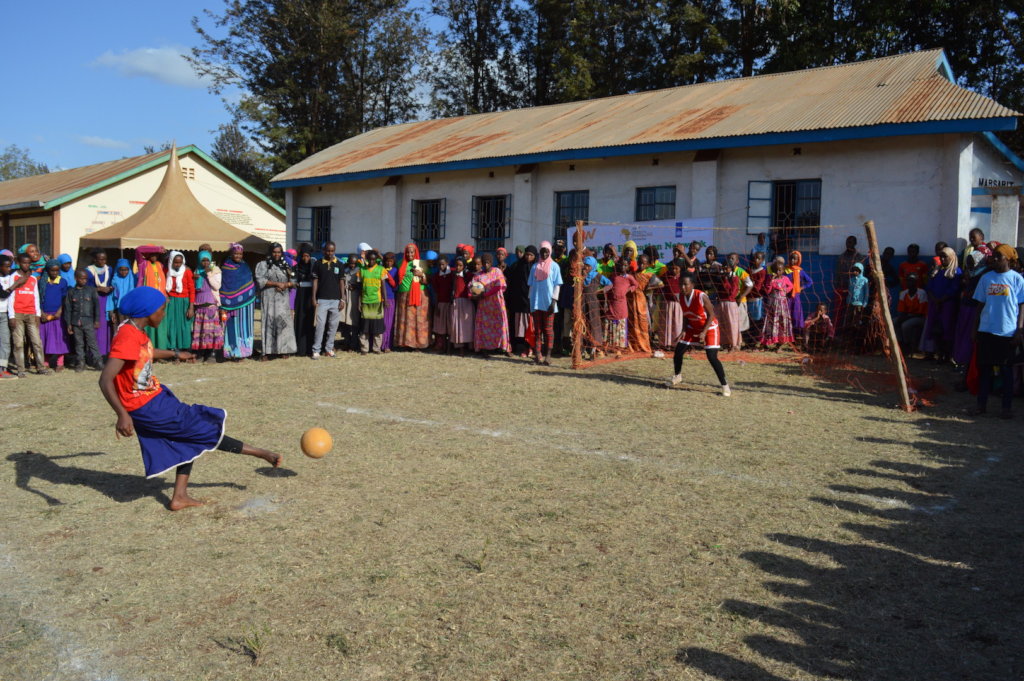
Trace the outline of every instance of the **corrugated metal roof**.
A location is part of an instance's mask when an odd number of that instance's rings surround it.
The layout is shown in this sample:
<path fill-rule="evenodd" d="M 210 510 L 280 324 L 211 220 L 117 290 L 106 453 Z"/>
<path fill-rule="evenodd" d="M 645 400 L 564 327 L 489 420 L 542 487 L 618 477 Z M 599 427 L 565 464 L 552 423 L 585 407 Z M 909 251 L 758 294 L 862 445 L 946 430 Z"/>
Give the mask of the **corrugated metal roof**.
<path fill-rule="evenodd" d="M 169 150 L 163 150 L 153 153 L 29 177 L 0 182 L 0 210 L 14 210 L 22 208 L 53 208 L 65 202 L 93 192 L 164 163 L 169 159 Z M 283 215 L 283 208 L 244 181 L 196 146 L 189 145 L 177 149 L 178 157 L 194 154 L 214 167 L 275 211 Z"/>
<path fill-rule="evenodd" d="M 930 50 L 850 64 L 721 81 L 585 101 L 445 119 L 409 123 L 376 129 L 342 142 L 308 158 L 275 177 L 274 183 L 392 169 L 398 174 L 405 167 L 552 152 L 663 142 L 846 128 L 875 125 L 1011 117 L 1019 114 L 991 99 L 955 85 L 939 73 L 943 50 Z"/>
<path fill-rule="evenodd" d="M 39 175 L 0 182 L 0 206 L 24 203 L 36 203 L 43 204 L 102 182 L 167 155 L 167 150 L 154 153 Z"/>

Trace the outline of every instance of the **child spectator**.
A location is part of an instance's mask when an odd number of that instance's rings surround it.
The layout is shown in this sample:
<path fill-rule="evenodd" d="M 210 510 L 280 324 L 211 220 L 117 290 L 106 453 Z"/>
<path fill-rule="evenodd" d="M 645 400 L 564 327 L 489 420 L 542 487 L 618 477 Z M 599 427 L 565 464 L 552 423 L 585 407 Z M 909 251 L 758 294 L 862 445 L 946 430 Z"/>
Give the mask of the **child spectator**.
<path fill-rule="evenodd" d="M 8 362 L 11 352 L 11 329 L 8 314 L 15 275 L 12 272 L 12 257 L 3 253 L 0 257 L 0 379 L 15 378 L 16 375 L 8 371 Z"/>
<path fill-rule="evenodd" d="M 804 344 L 807 352 L 827 352 L 834 336 L 834 325 L 828 313 L 828 307 L 826 303 L 818 303 L 815 312 L 804 321 Z"/>
<path fill-rule="evenodd" d="M 897 317 L 894 323 L 894 327 L 897 339 L 904 354 L 908 357 L 917 350 L 923 329 L 928 308 L 928 300 L 926 292 L 918 286 L 918 278 L 916 274 L 910 274 L 907 278 L 907 288 L 899 294 L 899 298 L 897 306 Z"/>
<path fill-rule="evenodd" d="M 88 273 L 83 268 L 75 271 L 75 286 L 67 291 L 63 304 L 63 316 L 70 336 L 73 342 L 77 361 L 75 368 L 76 372 L 83 372 L 86 367 L 87 356 L 93 358 L 93 368 L 100 369 L 102 362 L 97 343 L 97 331 L 100 327 L 99 315 L 101 311 L 98 291 L 95 286 L 88 286 Z"/>
<path fill-rule="evenodd" d="M 616 262 L 614 275 L 610 284 L 606 285 L 604 289 L 607 306 L 607 312 L 604 323 L 603 334 L 607 345 L 615 350 L 616 356 L 620 355 L 622 349 L 626 348 L 628 344 L 628 332 L 627 327 L 628 311 L 627 296 L 637 290 L 637 282 L 629 272 L 629 265 L 626 260 L 621 259 Z"/>
<path fill-rule="evenodd" d="M 55 258 L 47 262 L 44 274 L 39 278 L 39 293 L 41 313 L 40 336 L 46 363 L 60 372 L 63 368 L 60 364 L 63 356 L 70 353 L 67 333 L 62 315 L 62 309 L 64 298 L 68 290 L 67 282 L 60 276 L 60 264 Z"/>
<path fill-rule="evenodd" d="M 22 252 L 17 257 L 18 270 L 13 276 L 8 303 L 8 319 L 12 321 L 11 332 L 13 351 L 13 361 L 11 365 L 18 378 L 25 378 L 25 349 L 24 344 L 27 336 L 39 375 L 47 375 L 53 373 L 45 364 L 45 358 L 40 335 L 41 306 L 38 280 L 34 277 L 32 257 L 26 252 Z"/>
<path fill-rule="evenodd" d="M 448 260 L 444 255 L 437 257 L 438 270 L 429 277 L 430 286 L 434 294 L 433 322 L 434 346 L 435 351 L 443 352 L 449 349 L 453 294 L 453 280 L 449 266 Z"/>

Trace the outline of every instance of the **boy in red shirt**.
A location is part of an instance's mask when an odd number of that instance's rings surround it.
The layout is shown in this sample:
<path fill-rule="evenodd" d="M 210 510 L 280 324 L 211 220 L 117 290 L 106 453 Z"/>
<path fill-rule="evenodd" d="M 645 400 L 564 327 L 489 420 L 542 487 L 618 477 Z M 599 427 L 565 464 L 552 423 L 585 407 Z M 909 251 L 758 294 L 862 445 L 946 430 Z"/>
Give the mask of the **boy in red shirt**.
<path fill-rule="evenodd" d="M 52 370 L 46 366 L 40 333 L 41 302 L 38 287 L 38 279 L 33 276 L 32 259 L 27 253 L 21 253 L 17 259 L 19 268 L 14 277 L 8 302 L 8 322 L 11 332 L 13 351 L 13 360 L 11 367 L 18 378 L 25 378 L 24 353 L 24 345 L 26 335 L 31 346 L 37 369 L 37 374 L 44 375 L 52 374 Z"/>
<path fill-rule="evenodd" d="M 137 433 L 147 478 L 158 476 L 173 468 L 176 473 L 173 494 L 168 507 L 173 511 L 203 504 L 188 495 L 187 486 L 193 460 L 214 449 L 258 457 L 278 468 L 282 460 L 281 455 L 247 445 L 224 434 L 226 411 L 212 407 L 184 404 L 177 399 L 168 387 L 161 385 L 152 372 L 152 359 L 191 359 L 191 352 L 155 349 L 144 329 L 159 326 L 166 312 L 166 299 L 162 291 L 143 285 L 126 294 L 119 304 L 119 313 L 127 320 L 118 330 L 99 381 L 101 391 L 117 415 L 116 433 L 128 437 Z"/>

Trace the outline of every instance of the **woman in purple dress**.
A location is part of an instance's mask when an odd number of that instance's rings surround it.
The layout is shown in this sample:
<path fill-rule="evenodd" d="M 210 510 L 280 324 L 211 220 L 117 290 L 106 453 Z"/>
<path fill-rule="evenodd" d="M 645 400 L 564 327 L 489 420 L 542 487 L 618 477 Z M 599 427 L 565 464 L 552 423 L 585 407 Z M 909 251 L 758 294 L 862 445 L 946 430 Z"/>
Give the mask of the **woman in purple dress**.
<path fill-rule="evenodd" d="M 813 282 L 802 266 L 802 255 L 800 251 L 794 250 L 789 255 L 789 265 L 785 273 L 791 277 L 792 289 L 790 294 L 789 305 L 792 328 L 797 331 L 804 328 L 805 315 L 802 306 L 802 292 L 812 286 Z"/>
<path fill-rule="evenodd" d="M 951 356 L 954 344 L 962 274 L 955 251 L 946 246 L 941 251 L 939 269 L 929 280 L 925 288 L 928 296 L 928 310 L 919 347 L 930 357 L 934 355 L 941 362 L 948 362 Z"/>

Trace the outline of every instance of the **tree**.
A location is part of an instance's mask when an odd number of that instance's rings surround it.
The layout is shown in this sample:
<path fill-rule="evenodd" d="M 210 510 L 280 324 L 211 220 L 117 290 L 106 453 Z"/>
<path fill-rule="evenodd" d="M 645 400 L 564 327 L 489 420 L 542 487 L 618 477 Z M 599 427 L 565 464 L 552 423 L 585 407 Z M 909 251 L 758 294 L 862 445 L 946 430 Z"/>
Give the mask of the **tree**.
<path fill-rule="evenodd" d="M 0 182 L 19 178 L 48 173 L 51 172 L 46 164 L 32 159 L 27 148 L 22 148 L 11 143 L 0 154 Z"/>
<path fill-rule="evenodd" d="M 437 116 L 463 115 L 507 109 L 527 104 L 531 99 L 525 94 L 526 68 L 520 62 L 512 25 L 518 18 L 518 10 L 510 0 L 433 0 L 433 13 L 445 20 L 446 26 L 436 35 L 437 55 L 430 64 L 430 79 L 432 87 L 431 112 Z"/>
<path fill-rule="evenodd" d="M 172 148 L 173 142 L 171 141 L 165 141 L 156 145 L 143 145 L 143 154 L 152 154 L 158 151 L 166 151 Z"/>
<path fill-rule="evenodd" d="M 219 94 L 238 87 L 242 97 L 229 107 L 239 126 L 268 155 L 276 172 L 347 138 L 374 127 L 412 120 L 418 108 L 413 93 L 419 76 L 417 65 L 426 39 L 415 12 L 408 9 L 407 0 L 227 0 L 222 15 L 206 10 L 205 17 L 214 24 L 207 29 L 195 17 L 192 24 L 203 44 L 192 50 L 190 61 L 197 72 L 212 79 L 211 91 Z"/>
<path fill-rule="evenodd" d="M 236 122 L 220 125 L 211 149 L 211 156 L 222 165 L 258 191 L 269 194 L 269 181 L 271 177 L 271 170 L 269 160 L 255 148 Z"/>

